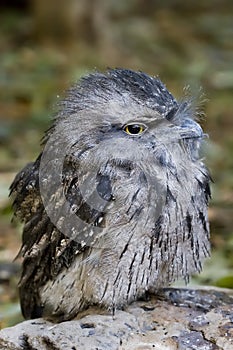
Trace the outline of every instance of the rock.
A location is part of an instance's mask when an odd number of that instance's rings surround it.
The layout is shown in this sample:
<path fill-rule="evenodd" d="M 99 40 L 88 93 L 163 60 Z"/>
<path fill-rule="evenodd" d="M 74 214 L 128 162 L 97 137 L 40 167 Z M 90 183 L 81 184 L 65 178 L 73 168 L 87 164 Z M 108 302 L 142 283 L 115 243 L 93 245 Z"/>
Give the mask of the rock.
<path fill-rule="evenodd" d="M 78 319 L 57 324 L 42 319 L 38 319 L 25 321 L 13 327 L 7 328 L 0 331 L 0 350 L 131 350 L 146 350 L 150 349 L 159 350 L 186 350 L 190 349 L 197 350 L 233 350 L 233 291 L 223 291 L 219 289 L 209 290 L 181 289 L 170 288 L 162 290 L 157 296 L 151 296 L 149 301 L 139 301 L 132 304 L 124 311 L 116 311 L 114 316 L 96 308 L 91 308 L 79 315 Z"/>

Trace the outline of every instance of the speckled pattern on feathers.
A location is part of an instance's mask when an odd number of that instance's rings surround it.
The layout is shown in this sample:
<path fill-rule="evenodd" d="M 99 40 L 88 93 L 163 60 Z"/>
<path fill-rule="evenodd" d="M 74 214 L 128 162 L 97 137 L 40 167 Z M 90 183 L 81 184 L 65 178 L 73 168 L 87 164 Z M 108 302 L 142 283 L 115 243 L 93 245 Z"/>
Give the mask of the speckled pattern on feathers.
<path fill-rule="evenodd" d="M 44 150 L 49 145 L 52 156 L 49 165 L 49 175 L 41 179 L 43 151 L 35 161 L 27 165 L 16 177 L 11 187 L 15 214 L 24 222 L 22 247 L 20 253 L 23 258 L 23 268 L 20 283 L 20 296 L 22 310 L 25 318 L 46 317 L 59 321 L 71 319 L 80 311 L 93 304 L 111 310 L 121 308 L 149 292 L 155 293 L 158 288 L 167 286 L 180 277 L 188 281 L 190 274 L 200 272 L 204 258 L 208 256 L 210 248 L 207 209 L 210 192 L 209 186 L 210 176 L 198 153 L 204 135 L 189 100 L 178 103 L 160 80 L 149 76 L 145 73 L 122 69 L 113 69 L 103 73 L 93 73 L 83 78 L 67 92 L 52 126 L 44 137 Z M 143 123 L 147 128 L 141 135 L 130 136 L 123 129 L 128 123 Z M 56 212 L 57 221 L 52 220 L 44 206 L 41 191 L 46 191 L 48 207 Z M 54 186 L 61 156 L 63 160 L 61 187 Z M 64 193 L 69 211 L 63 216 Z"/>

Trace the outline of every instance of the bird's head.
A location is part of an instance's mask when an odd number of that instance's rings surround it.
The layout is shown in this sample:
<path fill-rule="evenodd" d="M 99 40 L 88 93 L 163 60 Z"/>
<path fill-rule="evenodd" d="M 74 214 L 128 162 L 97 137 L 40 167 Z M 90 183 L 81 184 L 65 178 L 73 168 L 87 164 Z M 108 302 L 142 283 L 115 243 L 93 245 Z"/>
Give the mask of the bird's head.
<path fill-rule="evenodd" d="M 79 84 L 74 85 L 68 92 L 67 96 L 61 103 L 61 108 L 58 114 L 52 136 L 57 140 L 57 134 L 63 144 L 73 149 L 78 157 L 86 158 L 92 149 L 95 158 L 108 159 L 125 159 L 144 162 L 147 157 L 158 152 L 158 146 L 174 149 L 179 142 L 184 144 L 188 153 L 194 161 L 198 159 L 198 152 L 200 141 L 203 137 L 202 129 L 195 120 L 196 116 L 190 100 L 178 103 L 160 80 L 149 76 L 145 73 L 122 69 L 115 69 L 102 73 L 95 73 L 82 78 Z"/>

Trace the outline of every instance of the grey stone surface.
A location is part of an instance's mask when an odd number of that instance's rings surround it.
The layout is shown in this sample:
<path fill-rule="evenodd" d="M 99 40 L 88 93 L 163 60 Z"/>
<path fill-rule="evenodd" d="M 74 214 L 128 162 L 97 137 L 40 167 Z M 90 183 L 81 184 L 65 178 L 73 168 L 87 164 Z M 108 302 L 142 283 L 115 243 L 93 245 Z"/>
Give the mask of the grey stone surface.
<path fill-rule="evenodd" d="M 229 293 L 217 290 L 203 290 L 175 289 L 169 288 L 160 293 L 157 297 L 153 297 L 148 301 L 139 301 L 132 304 L 124 311 L 116 311 L 114 316 L 96 308 L 91 308 L 79 315 L 79 319 L 56 324 L 42 319 L 25 321 L 13 327 L 7 328 L 0 331 L 0 350 L 119 350 L 144 350 L 148 349 L 161 350 L 189 350 L 233 350 L 233 296 Z"/>

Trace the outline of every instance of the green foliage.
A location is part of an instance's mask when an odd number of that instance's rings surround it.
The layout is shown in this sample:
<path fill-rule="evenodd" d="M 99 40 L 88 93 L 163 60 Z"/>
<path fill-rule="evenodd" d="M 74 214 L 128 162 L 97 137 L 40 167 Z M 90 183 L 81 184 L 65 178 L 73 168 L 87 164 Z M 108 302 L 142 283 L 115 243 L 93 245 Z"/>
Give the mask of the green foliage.
<path fill-rule="evenodd" d="M 229 276 L 225 276 L 217 280 L 215 283 L 216 286 L 224 288 L 232 288 L 233 290 L 233 275 L 227 275 Z"/>

